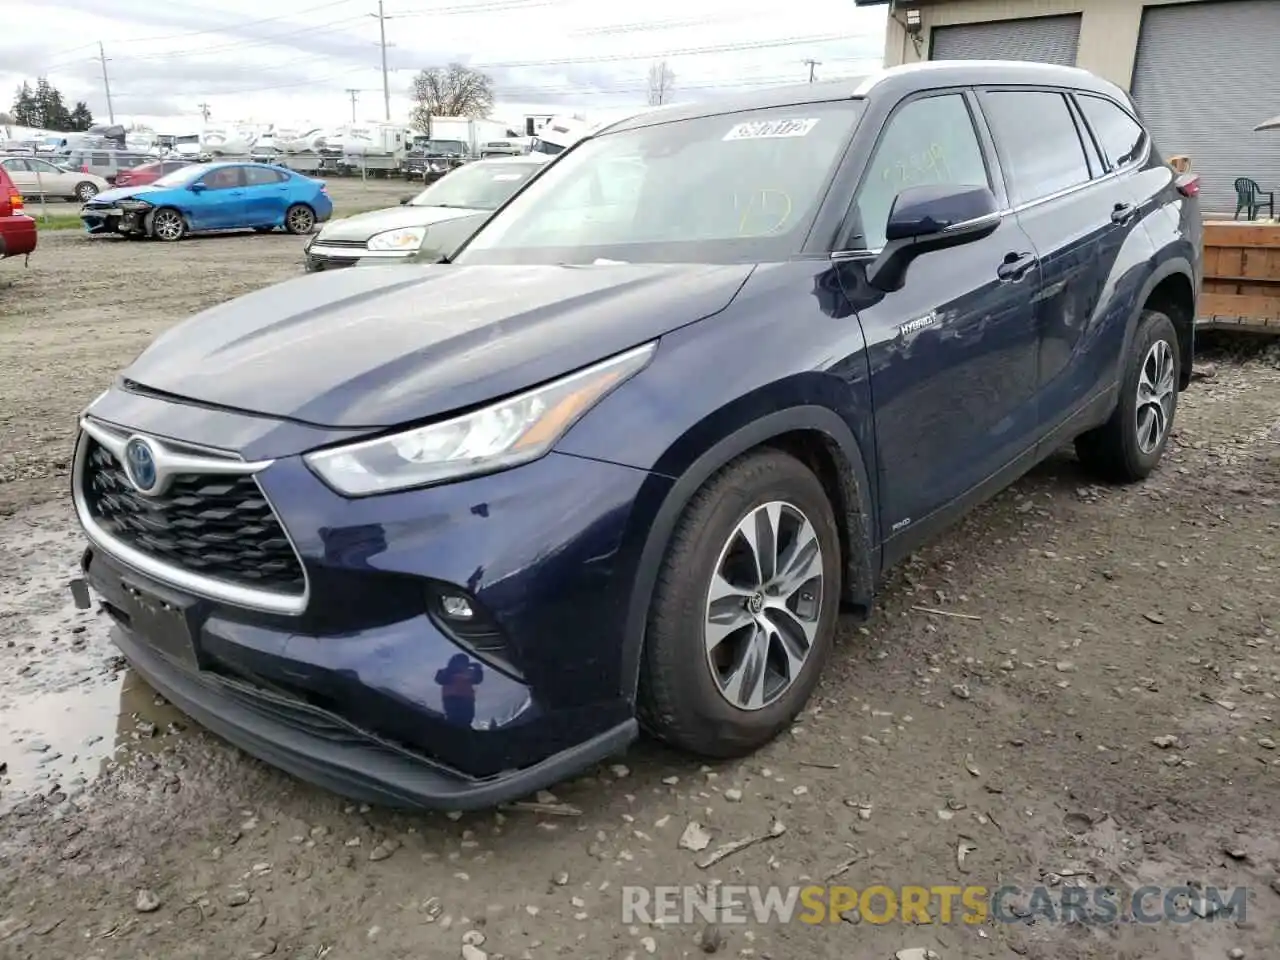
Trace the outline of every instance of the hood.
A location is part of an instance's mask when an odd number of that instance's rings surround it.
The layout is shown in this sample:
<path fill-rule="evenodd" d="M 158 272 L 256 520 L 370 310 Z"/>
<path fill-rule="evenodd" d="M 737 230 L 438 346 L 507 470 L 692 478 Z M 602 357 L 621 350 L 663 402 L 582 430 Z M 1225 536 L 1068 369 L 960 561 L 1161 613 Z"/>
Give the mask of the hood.
<path fill-rule="evenodd" d="M 100 192 L 93 199 L 93 203 L 111 203 L 126 199 L 143 198 L 147 193 L 156 192 L 163 192 L 164 188 L 157 187 L 151 184 L 142 184 L 115 188 Z"/>
<path fill-rule="evenodd" d="M 754 268 L 748 265 L 603 264 L 592 266 L 430 266 L 320 272 L 271 286 L 204 311 L 165 333 L 122 373 L 125 381 L 206 404 L 333 427 L 386 427 L 437 416 L 514 393 L 578 369 L 720 311 L 730 303 Z"/>
<path fill-rule="evenodd" d="M 467 216 L 483 211 L 461 208 L 406 205 L 377 210 L 332 221 L 325 225 L 315 239 L 317 243 L 328 240 L 355 241 L 366 241 L 377 233 L 400 228 L 423 226 Z"/>

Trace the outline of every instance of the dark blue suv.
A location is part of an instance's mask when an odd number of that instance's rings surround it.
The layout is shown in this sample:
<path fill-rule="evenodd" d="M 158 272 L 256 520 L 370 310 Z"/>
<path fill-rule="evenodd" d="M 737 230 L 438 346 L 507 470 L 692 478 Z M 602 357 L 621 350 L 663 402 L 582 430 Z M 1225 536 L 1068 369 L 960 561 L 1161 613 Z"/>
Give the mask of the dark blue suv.
<path fill-rule="evenodd" d="M 1032 64 L 938 63 L 885 71 L 863 81 L 809 85 L 645 113 L 581 141 L 514 195 L 449 262 L 308 275 L 198 314 L 160 337 L 84 414 L 74 463 L 74 504 L 89 541 L 82 568 L 135 669 L 178 707 L 254 755 L 350 795 L 398 805 L 479 807 L 530 793 L 624 748 L 642 729 L 708 758 L 743 754 L 773 738 L 805 704 L 831 651 L 840 611 L 866 615 L 885 569 L 1068 441 L 1102 478 L 1138 482 L 1159 464 L 1190 369 L 1202 256 L 1196 182 L 1164 164 L 1124 92 L 1082 71 Z"/>

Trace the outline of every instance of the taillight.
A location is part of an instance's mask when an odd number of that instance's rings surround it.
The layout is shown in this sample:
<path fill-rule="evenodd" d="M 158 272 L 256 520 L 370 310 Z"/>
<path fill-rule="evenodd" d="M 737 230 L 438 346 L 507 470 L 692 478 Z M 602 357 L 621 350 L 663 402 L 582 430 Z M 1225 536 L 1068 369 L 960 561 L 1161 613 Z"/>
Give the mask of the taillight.
<path fill-rule="evenodd" d="M 1200 178 L 1197 174 L 1181 174 L 1175 181 L 1176 188 L 1181 195 L 1188 198 L 1200 196 Z"/>
<path fill-rule="evenodd" d="M 22 196 L 14 194 L 9 197 L 12 216 L 23 215 L 25 211 L 24 200 Z"/>

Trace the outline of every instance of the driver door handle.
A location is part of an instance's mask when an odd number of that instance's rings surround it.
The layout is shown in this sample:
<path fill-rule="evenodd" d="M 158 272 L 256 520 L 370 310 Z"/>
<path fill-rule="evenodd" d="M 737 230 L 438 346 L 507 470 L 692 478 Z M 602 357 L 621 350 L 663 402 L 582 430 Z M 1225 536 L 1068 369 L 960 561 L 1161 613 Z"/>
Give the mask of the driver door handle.
<path fill-rule="evenodd" d="M 1116 204 L 1111 214 L 1111 221 L 1117 224 L 1126 224 L 1137 214 L 1137 206 L 1133 204 Z"/>
<path fill-rule="evenodd" d="M 1037 259 L 1033 253 L 1009 253 L 1003 262 L 997 270 L 997 275 L 1001 281 L 1016 282 L 1022 279 L 1035 264 Z"/>

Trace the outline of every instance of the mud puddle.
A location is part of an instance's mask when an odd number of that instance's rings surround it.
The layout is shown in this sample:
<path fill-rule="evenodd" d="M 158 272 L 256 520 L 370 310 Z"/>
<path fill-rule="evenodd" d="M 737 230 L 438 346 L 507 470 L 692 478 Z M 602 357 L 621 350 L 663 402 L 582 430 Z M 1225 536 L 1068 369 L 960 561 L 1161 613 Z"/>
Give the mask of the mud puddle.
<path fill-rule="evenodd" d="M 0 521 L 0 621 L 6 637 L 0 645 L 0 745 L 0 814 L 31 795 L 58 793 L 73 798 L 104 769 L 117 751 L 126 746 L 148 747 L 160 740 L 179 714 L 159 701 L 155 693 L 128 669 L 110 641 L 108 621 L 94 610 L 76 610 L 66 584 L 76 573 L 82 541 L 65 504 L 57 503 Z"/>

